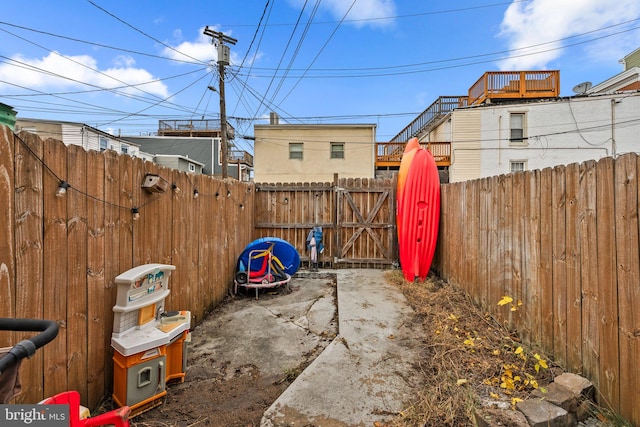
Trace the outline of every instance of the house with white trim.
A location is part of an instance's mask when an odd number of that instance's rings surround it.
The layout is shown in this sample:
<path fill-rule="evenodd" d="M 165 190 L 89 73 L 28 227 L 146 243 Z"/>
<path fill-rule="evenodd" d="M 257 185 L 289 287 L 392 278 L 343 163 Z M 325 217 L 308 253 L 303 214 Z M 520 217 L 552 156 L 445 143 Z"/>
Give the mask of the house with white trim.
<path fill-rule="evenodd" d="M 449 170 L 449 183 L 492 176 L 525 170 L 533 170 L 620 155 L 631 152 L 640 152 L 640 48 L 621 60 L 625 67 L 622 72 L 596 85 L 586 82 L 575 87 L 576 95 L 568 97 L 535 97 L 524 99 L 495 99 L 490 96 L 482 102 L 458 107 L 440 117 L 419 135 L 420 142 L 450 141 L 451 159 Z M 520 84 L 530 85 L 536 82 L 521 80 Z"/>
<path fill-rule="evenodd" d="M 58 121 L 43 119 L 17 118 L 15 125 L 15 132 L 25 131 L 36 134 L 43 140 L 50 138 L 62 141 L 66 145 L 75 145 L 83 147 L 87 151 L 92 150 L 96 151 L 113 150 L 119 153 L 126 154 L 132 157 L 138 157 L 149 161 L 153 161 L 153 156 L 140 150 L 140 145 L 126 140 L 85 124 L 77 122 Z"/>

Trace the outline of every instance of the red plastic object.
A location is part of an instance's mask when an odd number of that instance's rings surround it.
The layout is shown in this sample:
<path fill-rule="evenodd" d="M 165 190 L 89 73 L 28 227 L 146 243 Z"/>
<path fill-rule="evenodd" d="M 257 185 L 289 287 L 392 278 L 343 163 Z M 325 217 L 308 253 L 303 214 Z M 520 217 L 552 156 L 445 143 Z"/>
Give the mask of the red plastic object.
<path fill-rule="evenodd" d="M 412 140 L 407 145 L 407 149 L 403 157 L 398 178 L 397 201 L 397 226 L 401 268 L 405 279 L 412 282 L 417 278 L 424 280 L 428 274 L 434 255 L 438 234 L 440 210 L 440 182 L 436 163 L 431 153 L 423 148 L 415 148 L 417 141 Z"/>
<path fill-rule="evenodd" d="M 57 394 L 42 401 L 41 404 L 69 404 L 70 418 L 70 427 L 95 426 L 101 426 L 112 425 L 116 427 L 130 427 L 129 420 L 128 420 L 130 409 L 128 405 L 94 417 L 84 419 L 80 419 L 80 394 L 76 391 L 68 391 Z"/>
<path fill-rule="evenodd" d="M 263 255 L 262 256 L 262 265 L 261 265 L 259 270 L 250 270 L 249 273 L 249 278 L 252 278 L 251 279 L 260 277 L 264 276 L 267 270 L 267 266 L 270 259 L 269 253 L 268 252 Z"/>

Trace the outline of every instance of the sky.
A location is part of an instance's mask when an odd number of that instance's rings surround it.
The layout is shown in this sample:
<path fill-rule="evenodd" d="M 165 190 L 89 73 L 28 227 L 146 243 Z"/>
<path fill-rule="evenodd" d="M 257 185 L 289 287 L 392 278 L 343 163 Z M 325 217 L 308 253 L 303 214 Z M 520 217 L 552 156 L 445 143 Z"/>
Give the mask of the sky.
<path fill-rule="evenodd" d="M 220 107 L 217 50 L 204 28 L 225 35 L 230 52 L 229 65 L 225 67 L 225 102 L 228 121 L 236 130 L 235 148 L 252 152 L 253 125 L 268 123 L 269 112 L 277 112 L 281 123 L 304 124 L 376 124 L 376 141 L 389 141 L 440 96 L 467 95 L 469 87 L 487 71 L 514 70 L 560 70 L 562 96 L 571 96 L 574 85 L 587 81 L 597 84 L 623 71 L 619 60 L 640 47 L 640 1 L 636 0 L 360 0 L 56 0 L 23 0 L 4 6 L 0 22 L 0 102 L 14 107 L 19 117 L 81 122 L 117 135 L 149 135 L 157 131 L 159 120 L 219 119 Z"/>

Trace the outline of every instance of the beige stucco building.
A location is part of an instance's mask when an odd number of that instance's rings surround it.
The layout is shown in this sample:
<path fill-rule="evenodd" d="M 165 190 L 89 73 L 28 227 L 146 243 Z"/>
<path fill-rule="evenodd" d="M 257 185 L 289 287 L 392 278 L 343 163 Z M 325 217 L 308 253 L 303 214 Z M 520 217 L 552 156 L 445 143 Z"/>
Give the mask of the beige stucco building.
<path fill-rule="evenodd" d="M 254 126 L 254 181 L 264 183 L 321 182 L 331 182 L 336 174 L 341 178 L 375 178 L 375 170 L 376 124 L 268 124 Z"/>

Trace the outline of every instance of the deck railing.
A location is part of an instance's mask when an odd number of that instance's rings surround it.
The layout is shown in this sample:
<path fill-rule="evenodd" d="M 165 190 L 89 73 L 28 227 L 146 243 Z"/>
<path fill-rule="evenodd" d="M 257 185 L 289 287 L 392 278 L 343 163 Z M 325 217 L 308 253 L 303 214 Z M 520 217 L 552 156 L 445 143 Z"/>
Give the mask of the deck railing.
<path fill-rule="evenodd" d="M 219 119 L 210 119 L 205 120 L 159 120 L 159 131 L 219 131 L 221 127 Z"/>
<path fill-rule="evenodd" d="M 377 143 L 377 152 L 376 167 L 399 167 L 406 143 L 407 142 L 386 142 L 384 143 Z M 427 142 L 421 144 L 422 147 L 430 151 L 434 157 L 438 166 L 450 166 L 451 162 L 451 142 Z"/>
<path fill-rule="evenodd" d="M 158 127 L 158 134 L 166 136 L 219 136 L 221 128 L 220 121 L 219 119 L 204 119 L 202 120 L 196 119 L 194 120 L 160 120 Z M 235 129 L 227 121 L 227 129 L 228 139 L 235 139 Z"/>
<path fill-rule="evenodd" d="M 422 133 L 426 131 L 428 127 L 436 122 L 440 118 L 454 109 L 460 107 L 467 105 L 467 96 L 440 96 L 426 109 L 399 133 L 391 139 L 391 142 L 406 142 L 413 137 L 417 137 Z"/>
<path fill-rule="evenodd" d="M 555 97 L 559 96 L 560 90 L 560 72 L 557 70 L 549 71 L 513 71 L 487 72 L 483 74 L 469 90 L 468 95 L 468 101 L 469 105 L 473 105 L 480 104 L 488 100 L 497 99 L 517 99 Z"/>
<path fill-rule="evenodd" d="M 232 150 L 229 156 L 229 161 L 232 162 L 238 162 L 249 166 L 253 166 L 253 156 L 249 153 L 245 151 L 237 150 Z"/>

